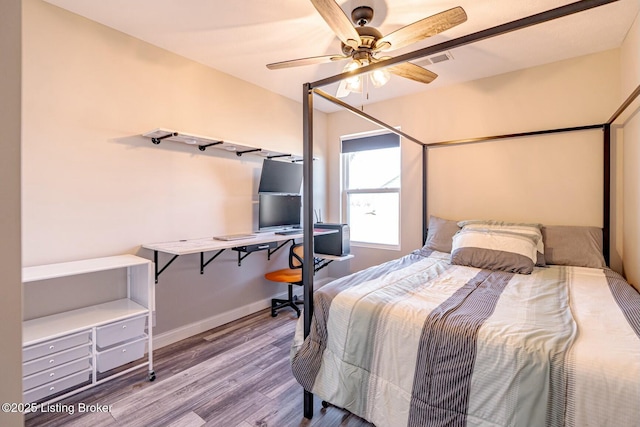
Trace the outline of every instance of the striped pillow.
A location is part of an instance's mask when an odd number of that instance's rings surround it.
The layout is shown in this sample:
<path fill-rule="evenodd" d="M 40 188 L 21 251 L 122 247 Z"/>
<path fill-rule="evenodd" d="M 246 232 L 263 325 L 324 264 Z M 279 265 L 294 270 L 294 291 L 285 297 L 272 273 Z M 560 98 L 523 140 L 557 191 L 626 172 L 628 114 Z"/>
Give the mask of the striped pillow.
<path fill-rule="evenodd" d="M 544 244 L 541 230 L 542 224 L 513 223 L 491 220 L 469 220 L 458 222 L 458 226 L 462 228 L 482 230 L 498 230 L 509 231 L 522 234 L 535 236 L 538 240 L 537 247 L 536 266 L 546 266 Z"/>
<path fill-rule="evenodd" d="M 530 274 L 533 270 L 537 257 L 537 248 L 538 238 L 532 235 L 516 233 L 502 230 L 480 230 L 464 228 L 453 237 L 451 264 L 494 270 L 499 270 L 523 274 Z"/>

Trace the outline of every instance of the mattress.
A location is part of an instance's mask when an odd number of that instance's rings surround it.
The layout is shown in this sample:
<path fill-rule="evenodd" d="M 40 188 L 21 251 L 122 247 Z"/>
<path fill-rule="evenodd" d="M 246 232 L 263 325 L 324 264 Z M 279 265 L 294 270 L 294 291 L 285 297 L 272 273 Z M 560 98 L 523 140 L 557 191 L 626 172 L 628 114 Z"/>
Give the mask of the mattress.
<path fill-rule="evenodd" d="M 532 274 L 519 274 L 452 265 L 449 254 L 424 249 L 332 282 L 314 293 L 314 315 L 309 336 L 303 340 L 302 317 L 297 326 L 291 356 L 292 373 L 303 387 L 331 404 L 345 409 L 379 426 L 640 426 L 640 295 L 618 274 L 608 269 L 561 266 L 536 267 Z"/>

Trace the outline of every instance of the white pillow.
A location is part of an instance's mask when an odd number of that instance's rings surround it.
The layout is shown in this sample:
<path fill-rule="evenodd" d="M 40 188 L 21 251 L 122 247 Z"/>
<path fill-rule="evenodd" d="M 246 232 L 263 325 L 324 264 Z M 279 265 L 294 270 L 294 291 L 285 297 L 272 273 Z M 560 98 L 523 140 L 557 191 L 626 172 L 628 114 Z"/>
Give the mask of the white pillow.
<path fill-rule="evenodd" d="M 457 224 L 463 228 L 472 229 L 503 230 L 528 235 L 532 235 L 538 238 L 537 249 L 536 266 L 546 266 L 545 257 L 544 241 L 541 230 L 542 224 L 513 223 L 490 220 L 470 220 L 466 221 L 461 221 Z"/>
<path fill-rule="evenodd" d="M 451 264 L 494 270 L 498 270 L 523 274 L 530 274 L 535 266 L 537 258 L 537 237 L 529 234 L 523 234 L 502 230 L 480 230 L 464 228 L 453 237 Z"/>

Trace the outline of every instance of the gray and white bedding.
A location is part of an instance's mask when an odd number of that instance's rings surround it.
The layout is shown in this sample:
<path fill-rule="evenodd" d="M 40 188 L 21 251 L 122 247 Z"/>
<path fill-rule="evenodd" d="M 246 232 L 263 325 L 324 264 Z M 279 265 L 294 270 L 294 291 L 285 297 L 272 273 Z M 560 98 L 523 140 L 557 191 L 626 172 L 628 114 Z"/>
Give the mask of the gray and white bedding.
<path fill-rule="evenodd" d="M 297 328 L 291 358 L 293 374 L 306 390 L 381 427 L 388 426 L 640 426 L 640 296 L 622 277 L 608 269 L 562 266 L 537 267 L 528 275 L 450 264 L 450 254 L 422 249 L 404 257 L 337 280 L 316 291 L 314 297 L 314 316 L 309 337 L 303 340 L 301 320 Z"/>

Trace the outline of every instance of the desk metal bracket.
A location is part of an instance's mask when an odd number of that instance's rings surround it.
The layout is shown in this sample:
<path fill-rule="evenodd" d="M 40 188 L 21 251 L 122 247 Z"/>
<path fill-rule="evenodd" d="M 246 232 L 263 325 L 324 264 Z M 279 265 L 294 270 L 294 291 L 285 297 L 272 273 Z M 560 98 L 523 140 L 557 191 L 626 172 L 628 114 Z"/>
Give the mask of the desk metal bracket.
<path fill-rule="evenodd" d="M 204 274 L 204 268 L 211 262 L 215 259 L 225 251 L 225 249 L 220 249 L 216 254 L 211 257 L 208 261 L 204 262 L 204 252 L 200 252 L 200 274 Z"/>
<path fill-rule="evenodd" d="M 273 250 L 269 249 L 268 250 L 267 260 L 270 260 L 271 256 L 274 254 L 283 247 L 290 243 L 295 243 L 295 239 L 290 239 L 285 241 L 283 241 L 285 242 L 279 245 L 274 249 Z"/>
<path fill-rule="evenodd" d="M 241 255 L 241 252 L 243 251 L 237 250 L 238 256 L 238 267 L 242 266 L 241 265 L 242 260 L 243 260 L 251 254 L 253 252 L 247 252 L 243 255 Z M 232 249 L 236 250 L 235 248 Z"/>
<path fill-rule="evenodd" d="M 155 278 L 155 282 L 157 285 L 159 275 L 180 255 L 175 255 L 167 262 L 165 266 L 160 269 L 159 270 L 158 257 L 158 251 L 154 249 L 154 260 Z"/>
<path fill-rule="evenodd" d="M 320 258 L 315 257 L 317 258 L 314 258 L 314 273 L 316 273 L 326 267 L 331 263 L 334 261 L 332 260 L 327 260 Z"/>

